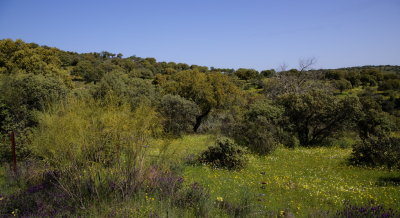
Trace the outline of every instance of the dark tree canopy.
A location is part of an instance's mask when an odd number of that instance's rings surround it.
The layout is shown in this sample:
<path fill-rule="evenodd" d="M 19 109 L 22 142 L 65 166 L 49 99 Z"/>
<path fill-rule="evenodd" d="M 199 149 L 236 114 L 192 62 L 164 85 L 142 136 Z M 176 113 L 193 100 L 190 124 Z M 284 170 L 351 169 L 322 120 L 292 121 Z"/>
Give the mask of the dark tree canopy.
<path fill-rule="evenodd" d="M 354 118 L 358 116 L 360 109 L 360 104 L 357 97 L 349 97 L 342 99 L 337 99 L 333 96 L 320 91 L 311 91 L 303 94 L 290 94 L 284 95 L 279 98 L 279 104 L 283 106 L 285 111 L 283 115 L 287 117 L 289 122 L 286 128 L 297 135 L 301 145 L 308 146 L 320 143 L 325 139 L 344 129 L 348 125 L 351 123 Z"/>
<path fill-rule="evenodd" d="M 236 70 L 234 74 L 239 78 L 243 80 L 248 80 L 256 78 L 259 74 L 257 70 L 252 69 L 238 68 L 240 69 Z"/>
<path fill-rule="evenodd" d="M 160 111 L 164 118 L 164 124 L 166 131 L 178 136 L 184 133 L 191 132 L 196 121 L 196 116 L 198 116 L 200 112 L 199 107 L 192 101 L 183 98 L 178 95 L 172 95 L 168 94 L 163 96 L 160 103 Z"/>
<path fill-rule="evenodd" d="M 188 70 L 179 72 L 170 76 L 159 75 L 154 82 L 158 84 L 168 93 L 181 96 L 196 103 L 200 108 L 201 114 L 196 117 L 196 122 L 193 128 L 195 132 L 197 131 L 203 121 L 213 109 L 224 109 L 236 101 L 240 98 L 240 90 L 232 81 L 228 76 L 218 73 L 205 73 L 195 70 Z"/>

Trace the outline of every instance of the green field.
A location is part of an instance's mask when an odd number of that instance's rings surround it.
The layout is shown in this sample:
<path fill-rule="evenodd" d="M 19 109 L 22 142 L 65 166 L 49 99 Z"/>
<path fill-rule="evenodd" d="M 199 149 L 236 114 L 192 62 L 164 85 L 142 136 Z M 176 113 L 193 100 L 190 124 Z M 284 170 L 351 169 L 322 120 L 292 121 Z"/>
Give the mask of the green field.
<path fill-rule="evenodd" d="M 397 182 L 400 177 L 400 172 L 378 169 L 364 168 L 349 166 L 346 162 L 351 152 L 350 148 L 344 149 L 337 147 L 326 147 L 322 148 L 300 148 L 292 149 L 280 148 L 270 155 L 263 157 L 249 155 L 249 163 L 245 169 L 238 171 L 232 171 L 216 169 L 212 169 L 207 166 L 195 166 L 185 165 L 183 169 L 184 178 L 187 184 L 198 182 L 210 189 L 212 198 L 236 203 L 245 197 L 251 200 L 251 206 L 262 210 L 278 212 L 288 210 L 295 214 L 302 216 L 310 214 L 317 214 L 321 211 L 332 211 L 342 208 L 345 200 L 357 205 L 364 205 L 371 201 L 392 208 L 400 208 L 400 189 Z M 191 153 L 195 153 L 205 149 L 212 144 L 212 136 L 194 135 L 173 141 L 169 148 L 170 152 L 169 157 L 178 162 Z"/>
<path fill-rule="evenodd" d="M 207 166 L 194 166 L 186 164 L 184 159 L 192 154 L 197 154 L 204 150 L 213 143 L 215 137 L 208 135 L 191 135 L 170 141 L 163 153 L 161 144 L 150 148 L 149 155 L 156 160 L 162 159 L 162 163 L 175 165 L 184 176 L 184 184 L 188 185 L 197 182 L 201 184 L 210 191 L 211 205 L 210 212 L 213 217 L 224 217 L 229 216 L 225 211 L 215 208 L 212 202 L 222 201 L 237 205 L 247 200 L 247 204 L 251 209 L 250 217 L 257 217 L 269 214 L 276 216 L 288 211 L 298 217 L 305 217 L 311 215 L 318 217 L 328 211 L 334 212 L 341 209 L 346 201 L 356 205 L 364 205 L 371 201 L 389 208 L 400 209 L 400 190 L 399 185 L 400 172 L 381 169 L 363 168 L 346 165 L 346 161 L 352 150 L 348 148 L 331 147 L 317 148 L 298 148 L 294 149 L 278 148 L 273 154 L 261 157 L 261 156 L 248 155 L 249 162 L 246 168 L 239 171 L 231 171 L 211 168 Z M 164 215 L 189 217 L 194 214 L 190 210 L 171 208 L 164 202 L 158 200 L 157 196 L 149 196 L 145 193 L 140 193 L 131 201 L 126 201 L 121 204 L 103 202 L 79 213 L 90 216 L 107 216 L 111 214 L 148 217 L 154 211 Z M 0 168 L 0 186 L 2 194 L 9 194 L 12 188 L 5 183 L 5 168 Z"/>

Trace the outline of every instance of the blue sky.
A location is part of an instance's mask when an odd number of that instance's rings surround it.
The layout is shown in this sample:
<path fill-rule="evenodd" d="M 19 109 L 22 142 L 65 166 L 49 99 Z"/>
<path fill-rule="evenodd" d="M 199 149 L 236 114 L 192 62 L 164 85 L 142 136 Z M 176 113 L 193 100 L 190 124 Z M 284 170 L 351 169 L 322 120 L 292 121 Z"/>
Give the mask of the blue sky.
<path fill-rule="evenodd" d="M 55 47 L 65 50 L 80 52 L 108 51 L 116 53 L 121 53 L 125 56 L 154 57 L 159 61 L 171 61 L 215 67 L 269 69 L 285 64 L 292 68 L 297 67 L 299 59 L 313 57 L 317 59 L 316 68 L 333 68 L 366 65 L 400 65 L 400 0 L 263 0 L 154 0 L 130 1 L 118 0 L 102 1 L 80 0 L 0 0 L 0 39 L 7 38 L 17 39 Z"/>

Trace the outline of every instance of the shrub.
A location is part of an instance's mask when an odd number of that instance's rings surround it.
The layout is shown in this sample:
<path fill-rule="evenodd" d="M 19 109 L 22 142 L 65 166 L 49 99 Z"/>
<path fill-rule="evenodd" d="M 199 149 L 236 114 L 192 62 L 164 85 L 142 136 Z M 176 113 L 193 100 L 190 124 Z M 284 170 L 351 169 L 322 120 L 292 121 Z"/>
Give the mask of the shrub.
<path fill-rule="evenodd" d="M 394 137 L 370 137 L 365 139 L 361 142 L 356 144 L 353 149 L 351 160 L 352 163 L 361 165 L 378 166 L 386 166 L 390 168 L 396 168 L 400 169 L 400 138 Z"/>
<path fill-rule="evenodd" d="M 155 166 L 154 166 L 150 168 L 147 174 L 147 188 L 149 192 L 155 192 L 159 194 L 161 198 L 167 198 L 174 197 L 177 193 L 182 187 L 184 181 L 183 177 L 179 176 L 176 172 L 168 170 L 162 170 Z"/>
<path fill-rule="evenodd" d="M 280 131 L 278 134 L 278 138 L 279 142 L 285 146 L 286 147 L 291 148 L 295 148 L 299 146 L 299 141 L 296 136 L 292 134 L 285 131 Z"/>
<path fill-rule="evenodd" d="M 297 135 L 301 146 L 306 146 L 319 145 L 327 138 L 332 138 L 352 124 L 352 122 L 359 114 L 360 108 L 360 104 L 357 98 L 349 97 L 339 99 L 321 90 L 314 90 L 306 93 L 298 94 L 287 94 L 279 97 L 278 101 L 285 109 L 284 115 L 287 119 L 287 124 L 283 127 L 287 130 Z"/>
<path fill-rule="evenodd" d="M 28 158 L 30 154 L 30 150 L 29 149 L 26 145 L 28 142 L 28 137 L 25 136 L 29 134 L 29 133 L 28 129 L 24 129 L 26 130 L 20 131 L 15 135 L 16 145 L 16 156 L 18 161 L 24 160 Z M 4 134 L 0 133 L 0 163 L 10 163 L 12 159 L 12 152 L 10 138 L 9 134 Z"/>
<path fill-rule="evenodd" d="M 36 113 L 39 111 L 44 111 L 49 108 L 50 105 L 65 100 L 68 90 L 62 81 L 54 77 L 30 74 L 11 74 L 13 75 L 5 76 L 0 78 L 0 158 L 0 162 L 9 162 L 11 159 L 11 148 L 8 133 L 13 130 L 16 134 L 16 148 L 18 161 L 25 159 L 29 154 L 29 150 L 26 146 L 27 140 L 26 136 L 29 132 L 29 129 L 37 124 Z"/>
<path fill-rule="evenodd" d="M 359 114 L 356 118 L 356 128 L 361 139 L 366 139 L 370 137 L 383 137 L 389 134 L 392 129 L 393 124 L 395 119 L 391 118 L 390 114 L 383 111 L 381 105 L 378 103 L 382 100 L 369 90 L 368 90 L 363 93 L 360 96 L 361 109 Z"/>
<path fill-rule="evenodd" d="M 400 80 L 398 79 L 390 79 L 385 81 L 384 81 L 379 84 L 378 90 L 382 91 L 393 90 L 400 90 Z"/>
<path fill-rule="evenodd" d="M 129 76 L 119 71 L 116 70 L 105 74 L 104 76 L 94 89 L 93 96 L 97 99 L 101 99 L 105 101 L 108 96 L 111 95 L 115 96 L 117 99 L 123 103 L 129 103 L 132 108 L 136 108 L 141 104 L 146 104 L 153 103 L 157 98 L 157 92 L 150 82 L 143 79 L 137 78 L 129 78 Z"/>
<path fill-rule="evenodd" d="M 237 70 L 236 70 L 234 74 L 239 78 L 243 80 L 247 80 L 257 77 L 259 73 L 257 73 L 259 72 L 253 69 L 247 69 L 241 68 Z"/>
<path fill-rule="evenodd" d="M 223 168 L 231 170 L 240 169 L 244 167 L 247 161 L 246 156 L 245 158 L 246 150 L 238 145 L 236 145 L 234 141 L 228 138 L 220 138 L 216 140 L 216 146 L 211 146 L 198 157 L 198 161 L 201 163 L 205 163 L 217 168 Z"/>
<path fill-rule="evenodd" d="M 264 70 L 260 72 L 260 75 L 264 76 L 262 77 L 267 77 L 269 78 L 274 76 L 275 74 L 276 76 L 276 71 L 273 69 L 269 69 L 271 70 Z"/>
<path fill-rule="evenodd" d="M 207 217 L 211 207 L 209 199 L 210 197 L 209 190 L 197 183 L 193 183 L 184 189 L 182 189 L 178 196 L 174 199 L 174 204 L 179 207 L 186 208 L 192 208 L 194 209 L 194 213 L 196 217 Z"/>
<path fill-rule="evenodd" d="M 264 100 L 259 100 L 249 106 L 249 107 L 244 113 L 242 119 L 238 121 L 231 127 L 229 131 L 224 133 L 231 137 L 240 145 L 247 147 L 251 151 L 258 154 L 263 155 L 268 154 L 274 151 L 277 147 L 279 143 L 279 137 L 278 135 L 280 131 L 278 124 L 282 115 L 282 109 L 273 105 L 268 101 Z"/>
<path fill-rule="evenodd" d="M 41 75 L 25 74 L 16 74 L 5 77 L 0 83 L 0 91 L 2 94 L 0 97 L 0 117 L 4 116 L 5 120 L 0 120 L 0 129 L 10 130 L 21 129 L 27 127 L 34 126 L 36 123 L 33 112 L 36 111 L 43 111 L 49 107 L 53 103 L 61 101 L 65 99 L 68 91 L 67 88 L 62 81 L 56 78 Z"/>
<path fill-rule="evenodd" d="M 137 68 L 139 69 L 134 69 L 129 72 L 129 75 L 133 77 L 136 77 L 144 79 L 150 79 L 154 77 L 154 76 L 153 72 L 149 69 L 145 68 Z"/>
<path fill-rule="evenodd" d="M 191 131 L 196 121 L 196 117 L 200 112 L 199 108 L 193 101 L 187 100 L 183 98 L 178 95 L 171 95 L 169 94 L 162 97 L 160 105 L 160 109 L 161 113 L 165 119 L 164 126 L 166 131 L 171 133 L 175 135 L 180 135 L 183 133 Z"/>
<path fill-rule="evenodd" d="M 151 145 L 152 141 L 161 131 L 160 118 L 153 108 L 141 105 L 132 111 L 130 106 L 110 103 L 107 106 L 92 100 L 69 100 L 67 105 L 61 105 L 40 116 L 39 126 L 33 133 L 31 148 L 34 154 L 44 162 L 54 174 L 58 186 L 77 204 L 84 206 L 86 202 L 111 196 L 124 198 L 136 192 L 141 187 L 145 180 L 144 175 L 146 171 L 146 148 Z"/>
<path fill-rule="evenodd" d="M 101 79 L 102 75 L 98 72 L 96 71 L 95 64 L 90 61 L 86 60 L 81 60 L 83 61 L 79 61 L 75 67 L 73 69 L 71 73 L 72 75 L 79 76 L 85 80 L 87 82 L 97 82 Z"/>
<path fill-rule="evenodd" d="M 272 153 L 278 146 L 278 142 L 275 137 L 274 130 L 272 129 L 276 128 L 272 125 L 268 125 L 260 126 L 255 123 L 250 122 L 237 126 L 238 132 L 234 138 L 238 143 L 247 147 L 250 151 L 260 155 L 264 155 Z"/>
<path fill-rule="evenodd" d="M 351 83 L 347 80 L 343 79 L 339 80 L 337 80 L 334 82 L 334 86 L 338 89 L 339 89 L 341 93 L 346 90 L 351 89 L 352 87 Z"/>

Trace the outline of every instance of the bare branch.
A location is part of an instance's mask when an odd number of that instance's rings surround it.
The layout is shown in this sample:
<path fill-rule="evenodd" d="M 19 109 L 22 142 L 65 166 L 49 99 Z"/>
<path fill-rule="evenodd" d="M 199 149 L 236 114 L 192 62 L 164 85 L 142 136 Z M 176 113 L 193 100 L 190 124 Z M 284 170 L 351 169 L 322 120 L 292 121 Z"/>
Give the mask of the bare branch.
<path fill-rule="evenodd" d="M 316 58 L 312 57 L 313 58 L 301 59 L 299 61 L 299 71 L 302 72 L 309 70 L 310 70 L 310 69 L 316 62 Z"/>
<path fill-rule="evenodd" d="M 286 71 L 287 66 L 285 63 L 278 68 L 280 72 L 277 75 L 273 80 L 269 80 L 265 85 L 265 90 L 267 94 L 273 98 L 279 95 L 286 93 L 301 93 L 306 92 L 309 90 L 317 89 L 326 91 L 327 92 L 331 92 L 331 88 L 330 84 L 320 82 L 319 80 L 322 78 L 322 74 L 320 71 L 312 70 L 312 66 L 316 63 L 316 58 L 309 58 L 307 59 L 300 59 L 299 64 L 298 70 L 294 70 Z"/>
<path fill-rule="evenodd" d="M 280 64 L 276 70 L 278 72 L 283 72 L 287 70 L 288 69 L 288 65 L 286 63 L 282 63 L 281 66 Z"/>

